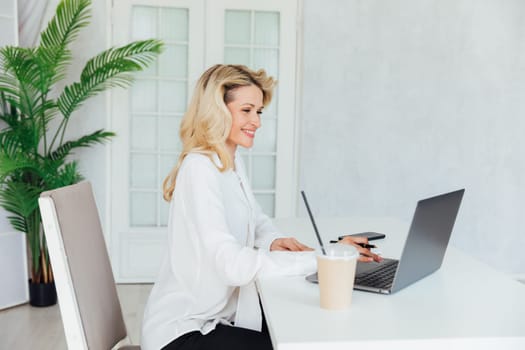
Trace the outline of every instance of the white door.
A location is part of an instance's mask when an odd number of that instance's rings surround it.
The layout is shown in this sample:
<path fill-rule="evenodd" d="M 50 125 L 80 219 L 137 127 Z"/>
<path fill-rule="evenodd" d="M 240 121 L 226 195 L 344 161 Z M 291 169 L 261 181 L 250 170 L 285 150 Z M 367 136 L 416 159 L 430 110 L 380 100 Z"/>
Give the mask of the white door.
<path fill-rule="evenodd" d="M 261 119 L 262 127 L 258 132 L 253 149 L 242 152 L 245 159 L 249 177 L 257 200 L 265 212 L 270 216 L 285 217 L 293 215 L 296 195 L 294 181 L 294 150 L 296 40 L 296 31 L 297 13 L 296 2 L 275 0 L 259 1 L 218 0 L 209 2 L 207 38 L 206 66 L 219 62 L 243 64 L 255 69 L 262 68 L 278 80 L 277 89 L 270 107 L 266 108 Z"/>
<path fill-rule="evenodd" d="M 265 2 L 263 7 L 259 1 L 179 0 L 148 1 L 144 0 L 116 0 L 113 9 L 113 44 L 118 45 L 134 40 L 154 37 L 165 41 L 166 49 L 153 66 L 138 75 L 135 84 L 128 90 L 112 91 L 112 124 L 109 128 L 118 134 L 112 143 L 110 250 L 116 278 L 120 282 L 152 282 L 157 273 L 165 246 L 168 205 L 162 198 L 162 181 L 176 163 L 181 147 L 178 137 L 179 125 L 194 85 L 201 73 L 209 66 L 216 63 L 242 63 L 254 68 L 264 68 L 280 80 L 274 103 L 263 115 L 263 125 L 254 149 L 243 153 L 257 198 L 269 216 L 288 216 L 294 213 L 293 206 L 295 195 L 293 166 L 296 8 L 294 2 L 284 5 L 277 1 Z M 250 39 L 246 41 L 243 36 L 248 29 Z"/>

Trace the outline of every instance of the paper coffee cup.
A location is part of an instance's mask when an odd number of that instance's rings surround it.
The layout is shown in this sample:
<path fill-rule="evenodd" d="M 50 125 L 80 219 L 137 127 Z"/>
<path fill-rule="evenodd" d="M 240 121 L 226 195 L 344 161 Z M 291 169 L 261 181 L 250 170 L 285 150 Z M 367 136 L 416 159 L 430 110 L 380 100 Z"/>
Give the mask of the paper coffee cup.
<path fill-rule="evenodd" d="M 320 304 L 321 308 L 335 310 L 341 310 L 350 307 L 354 282 L 356 266 L 356 262 L 359 254 L 356 248 L 350 245 L 342 244 L 331 244 L 325 248 L 326 255 L 321 254 L 317 255 L 318 271 L 318 277 L 320 292 Z"/>

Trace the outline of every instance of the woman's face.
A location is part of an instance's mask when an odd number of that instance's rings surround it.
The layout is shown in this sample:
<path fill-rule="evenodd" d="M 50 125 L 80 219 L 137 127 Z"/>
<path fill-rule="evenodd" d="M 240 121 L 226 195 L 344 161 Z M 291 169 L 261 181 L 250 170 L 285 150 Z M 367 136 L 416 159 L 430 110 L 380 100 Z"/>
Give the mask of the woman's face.
<path fill-rule="evenodd" d="M 247 148 L 252 148 L 256 131 L 261 126 L 260 117 L 263 107 L 263 93 L 257 86 L 253 85 L 238 87 L 231 92 L 233 96 L 233 100 L 226 105 L 232 116 L 232 126 L 226 144 L 233 156 L 238 145 Z"/>

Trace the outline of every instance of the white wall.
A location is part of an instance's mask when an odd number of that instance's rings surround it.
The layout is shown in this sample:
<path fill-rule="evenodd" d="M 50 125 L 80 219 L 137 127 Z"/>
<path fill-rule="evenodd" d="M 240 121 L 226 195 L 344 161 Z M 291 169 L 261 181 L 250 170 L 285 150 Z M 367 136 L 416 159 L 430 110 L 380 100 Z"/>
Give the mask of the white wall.
<path fill-rule="evenodd" d="M 453 235 L 453 243 L 498 268 L 513 273 L 525 273 L 523 249 L 525 245 L 523 205 L 525 168 L 525 2 L 518 0 L 420 0 L 386 1 L 333 0 L 324 2 L 304 0 L 304 76 L 301 131 L 300 185 L 306 189 L 318 216 L 391 216 L 410 221 L 417 199 L 464 187 L 466 192 Z M 304 215 L 301 203 L 298 212 Z"/>

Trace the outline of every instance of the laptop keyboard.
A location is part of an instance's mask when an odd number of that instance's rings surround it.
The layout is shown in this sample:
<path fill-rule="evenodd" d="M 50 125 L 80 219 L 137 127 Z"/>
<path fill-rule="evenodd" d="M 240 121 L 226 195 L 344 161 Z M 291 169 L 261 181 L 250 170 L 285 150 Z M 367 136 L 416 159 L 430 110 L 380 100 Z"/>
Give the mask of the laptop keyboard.
<path fill-rule="evenodd" d="M 392 285 L 393 281 L 397 268 L 398 262 L 397 260 L 393 260 L 387 262 L 383 265 L 379 267 L 375 270 L 360 274 L 356 276 L 355 283 L 358 285 L 373 287 L 384 289 L 389 289 Z"/>

